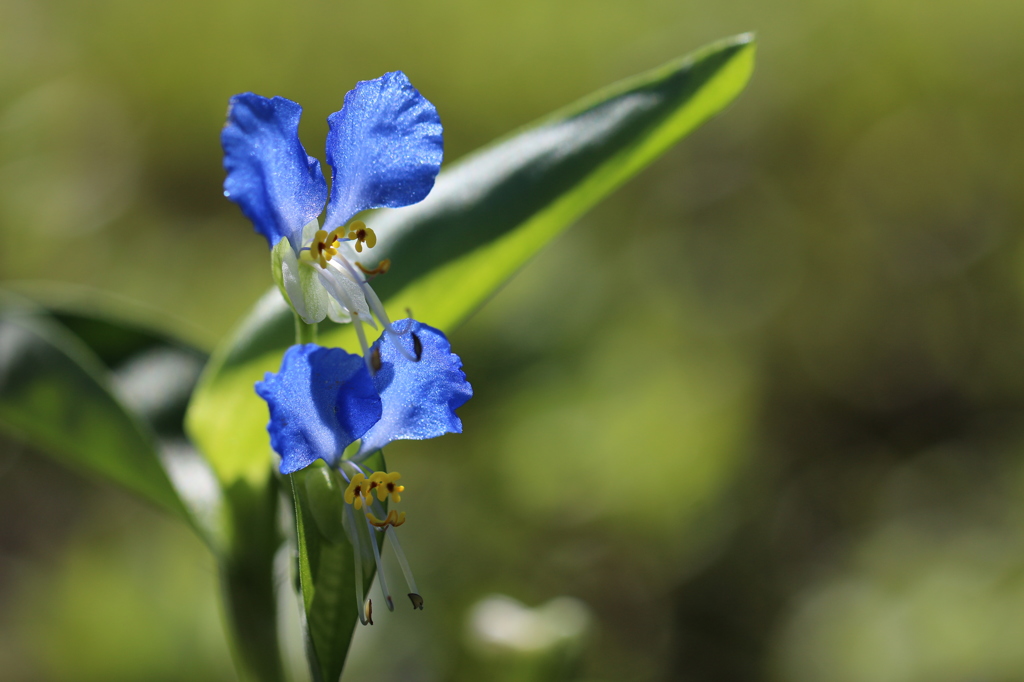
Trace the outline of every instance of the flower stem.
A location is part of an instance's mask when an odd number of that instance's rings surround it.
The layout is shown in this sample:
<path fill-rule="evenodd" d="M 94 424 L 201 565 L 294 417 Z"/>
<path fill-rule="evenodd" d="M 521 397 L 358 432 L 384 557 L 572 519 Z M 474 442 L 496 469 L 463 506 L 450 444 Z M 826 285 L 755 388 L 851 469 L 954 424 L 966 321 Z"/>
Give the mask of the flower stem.
<path fill-rule="evenodd" d="M 294 315 L 295 323 L 295 336 L 297 344 L 315 343 L 317 339 L 317 330 L 318 326 L 316 323 L 310 324 L 305 323 L 297 314 Z"/>

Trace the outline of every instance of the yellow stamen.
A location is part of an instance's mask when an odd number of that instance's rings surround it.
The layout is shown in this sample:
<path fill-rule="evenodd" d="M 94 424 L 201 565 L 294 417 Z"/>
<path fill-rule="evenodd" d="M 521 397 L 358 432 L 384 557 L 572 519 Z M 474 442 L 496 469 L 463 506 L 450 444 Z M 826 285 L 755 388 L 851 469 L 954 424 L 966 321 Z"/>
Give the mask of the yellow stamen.
<path fill-rule="evenodd" d="M 356 473 L 352 478 L 344 494 L 344 499 L 347 504 L 351 504 L 357 511 L 361 509 L 364 503 L 364 495 L 369 494 L 369 484 L 363 473 Z"/>
<path fill-rule="evenodd" d="M 397 472 L 388 473 L 382 472 L 374 472 L 369 479 L 374 485 L 377 492 L 378 498 L 381 502 L 385 501 L 390 494 L 396 503 L 401 501 L 400 493 L 404 491 L 406 487 L 396 484 L 396 481 L 401 478 L 401 474 Z"/>
<path fill-rule="evenodd" d="M 371 524 L 379 528 L 384 528 L 388 526 L 397 527 L 405 523 L 406 516 L 405 512 L 397 512 L 394 510 L 390 510 L 384 520 L 380 520 L 371 513 L 367 512 L 366 515 Z"/>
<path fill-rule="evenodd" d="M 362 221 L 353 221 L 349 227 L 347 238 L 355 241 L 355 250 L 361 254 L 364 242 L 368 248 L 372 248 L 377 244 L 376 236 L 373 230 L 366 227 Z"/>
<path fill-rule="evenodd" d="M 327 262 L 333 258 L 337 253 L 341 236 L 339 230 L 333 230 L 329 233 L 321 229 L 316 232 L 308 250 L 303 250 L 300 256 L 304 261 L 318 263 L 323 269 L 327 269 Z"/>
<path fill-rule="evenodd" d="M 368 269 L 359 262 L 354 263 L 365 275 L 374 276 L 387 273 L 390 269 L 391 263 L 390 259 L 383 259 L 374 269 Z"/>

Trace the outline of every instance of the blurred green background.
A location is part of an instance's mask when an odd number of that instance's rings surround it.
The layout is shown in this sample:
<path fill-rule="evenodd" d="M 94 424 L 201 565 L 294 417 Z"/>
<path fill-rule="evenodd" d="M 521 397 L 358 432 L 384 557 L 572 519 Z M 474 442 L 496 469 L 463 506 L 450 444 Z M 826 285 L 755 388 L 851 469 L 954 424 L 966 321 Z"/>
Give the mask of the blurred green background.
<path fill-rule="evenodd" d="M 758 72 L 739 102 L 593 212 L 535 261 L 452 339 L 477 393 L 461 411 L 466 434 L 391 448 L 388 461 L 408 485 L 404 542 L 428 606 L 422 613 L 382 613 L 358 633 L 344 680 L 620 680 L 890 682 L 1024 679 L 1024 258 L 1021 230 L 1024 170 L 1024 4 L 1011 0 L 775 0 L 565 0 L 378 2 L 183 0 L 177 2 L 0 0 L 0 283 L 58 279 L 145 302 L 169 330 L 209 349 L 270 283 L 266 244 L 221 193 L 219 133 L 229 95 L 246 90 L 289 97 L 305 106 L 302 136 L 308 151 L 322 157 L 325 121 L 355 81 L 401 68 L 437 106 L 445 125 L 449 161 L 581 95 L 727 35 L 755 29 L 759 39 Z M 214 562 L 190 531 L 107 485 L 80 477 L 17 445 L 4 443 L 0 459 L 0 678 L 16 681 L 229 680 L 234 676 L 220 622 Z M 563 617 L 566 636 L 543 629 Z"/>

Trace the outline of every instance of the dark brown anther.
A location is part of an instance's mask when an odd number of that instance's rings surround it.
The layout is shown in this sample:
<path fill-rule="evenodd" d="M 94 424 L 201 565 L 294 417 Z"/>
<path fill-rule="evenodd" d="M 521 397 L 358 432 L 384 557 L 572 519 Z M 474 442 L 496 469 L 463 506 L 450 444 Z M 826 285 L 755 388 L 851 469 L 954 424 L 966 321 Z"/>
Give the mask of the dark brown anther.
<path fill-rule="evenodd" d="M 417 362 L 421 360 L 423 348 L 422 343 L 414 331 L 411 335 L 413 340 L 413 344 L 415 357 Z"/>
<path fill-rule="evenodd" d="M 415 593 L 409 593 L 408 595 L 412 603 L 414 610 L 418 609 L 423 611 L 423 600 L 421 596 Z"/>
<path fill-rule="evenodd" d="M 379 348 L 374 348 L 371 353 L 370 359 L 370 363 L 374 373 L 380 370 L 382 366 L 382 362 Z"/>

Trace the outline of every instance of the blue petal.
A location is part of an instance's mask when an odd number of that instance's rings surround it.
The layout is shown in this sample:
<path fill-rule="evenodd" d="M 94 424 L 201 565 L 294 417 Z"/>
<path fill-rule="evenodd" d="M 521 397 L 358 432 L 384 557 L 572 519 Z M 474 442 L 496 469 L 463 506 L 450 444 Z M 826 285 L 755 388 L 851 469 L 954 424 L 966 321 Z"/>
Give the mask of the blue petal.
<path fill-rule="evenodd" d="M 362 81 L 346 95 L 343 108 L 328 118 L 329 130 L 326 146 L 327 162 L 332 168 L 332 190 L 325 226 L 328 230 L 345 224 L 358 212 L 372 208 L 405 206 L 423 200 L 432 188 L 443 157 L 442 126 L 435 107 L 416 90 L 403 72 L 392 72 L 372 81 Z"/>
<path fill-rule="evenodd" d="M 398 439 L 428 439 L 448 433 L 462 433 L 462 422 L 453 412 L 472 396 L 472 388 L 466 379 L 459 356 L 451 352 L 450 343 L 441 331 L 414 320 L 402 320 L 394 324 L 397 330 L 405 332 L 398 342 L 414 354 L 417 349 L 421 352 L 419 362 L 407 359 L 394 345 L 391 337 L 386 332 L 372 345 L 371 354 L 380 353 L 380 368 L 374 373 L 373 381 L 384 405 L 381 419 L 365 434 L 357 457 L 373 452 Z"/>
<path fill-rule="evenodd" d="M 306 467 L 319 458 L 333 465 L 347 446 L 364 434 L 382 415 L 382 404 L 363 359 L 336 348 L 325 348 L 312 344 L 291 346 L 285 354 L 280 371 L 276 374 L 268 372 L 264 380 L 255 384 L 256 392 L 268 403 L 270 414 L 268 426 L 272 448 L 282 456 L 280 468 L 281 474 L 289 474 Z"/>
<path fill-rule="evenodd" d="M 256 231 L 266 237 L 271 248 L 283 237 L 290 238 L 297 251 L 303 225 L 320 215 L 327 197 L 326 183 L 318 160 L 307 155 L 298 138 L 298 127 L 302 107 L 288 99 L 277 97 L 270 99 L 251 93 L 242 93 L 231 98 L 228 111 L 228 120 L 221 134 L 221 143 L 225 154 L 223 163 L 227 174 L 224 184 L 224 195 L 240 206 L 243 212 L 254 224 Z"/>

